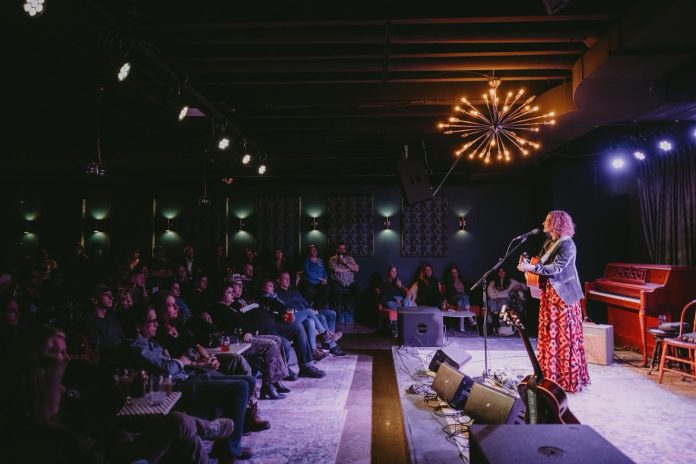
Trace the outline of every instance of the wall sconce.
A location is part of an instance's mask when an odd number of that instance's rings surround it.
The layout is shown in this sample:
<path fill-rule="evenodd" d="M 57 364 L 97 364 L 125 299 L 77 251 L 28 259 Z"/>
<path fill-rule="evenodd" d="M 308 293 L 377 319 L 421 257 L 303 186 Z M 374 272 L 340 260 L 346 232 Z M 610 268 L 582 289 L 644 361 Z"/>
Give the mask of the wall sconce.
<path fill-rule="evenodd" d="M 166 218 L 165 232 L 172 232 L 174 229 L 174 222 L 172 218 Z"/>
<path fill-rule="evenodd" d="M 93 230 L 94 233 L 96 233 L 100 232 L 100 222 L 98 219 L 94 219 Z"/>
<path fill-rule="evenodd" d="M 467 224 L 467 222 L 464 217 L 465 216 L 460 216 L 458 222 L 459 230 L 462 231 L 464 230 Z"/>
<path fill-rule="evenodd" d="M 35 232 L 35 224 L 34 222 L 29 220 L 25 220 L 24 223 L 24 234 L 31 234 Z"/>
<path fill-rule="evenodd" d="M 384 228 L 386 230 L 390 229 L 391 223 L 389 216 L 385 216 L 385 218 L 383 222 Z"/>
<path fill-rule="evenodd" d="M 244 231 L 246 226 L 246 225 L 243 218 L 239 218 L 239 222 L 238 229 L 240 231 Z"/>
<path fill-rule="evenodd" d="M 318 226 L 318 222 L 317 217 L 312 217 L 311 222 L 310 220 L 310 225 L 312 228 L 312 230 L 317 230 Z"/>

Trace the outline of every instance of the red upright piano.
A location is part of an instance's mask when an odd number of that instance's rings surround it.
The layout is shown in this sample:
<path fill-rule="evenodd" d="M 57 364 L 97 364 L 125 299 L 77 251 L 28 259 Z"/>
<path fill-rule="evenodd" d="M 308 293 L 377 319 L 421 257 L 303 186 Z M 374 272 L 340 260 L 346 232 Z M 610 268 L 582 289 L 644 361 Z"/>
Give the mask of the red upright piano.
<path fill-rule="evenodd" d="M 602 277 L 594 281 L 585 283 L 585 298 L 583 305 L 588 300 L 603 302 L 607 304 L 608 323 L 614 326 L 615 344 L 639 348 L 642 352 L 643 366 L 647 366 L 648 344 L 647 327 L 658 325 L 658 315 L 665 314 L 668 321 L 678 321 L 684 305 L 696 297 L 696 268 L 680 266 L 620 263 L 608 263 Z"/>

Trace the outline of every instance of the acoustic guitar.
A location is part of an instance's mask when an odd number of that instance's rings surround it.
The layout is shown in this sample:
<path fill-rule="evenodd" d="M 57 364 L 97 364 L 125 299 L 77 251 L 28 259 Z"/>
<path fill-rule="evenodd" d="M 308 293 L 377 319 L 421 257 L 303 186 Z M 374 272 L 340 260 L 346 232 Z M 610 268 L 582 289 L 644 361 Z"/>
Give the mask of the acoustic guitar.
<path fill-rule="evenodd" d="M 549 379 L 545 379 L 524 327 L 519 318 L 517 312 L 504 305 L 500 314 L 501 318 L 516 328 L 523 341 L 535 373 L 526 377 L 518 384 L 518 392 L 529 410 L 535 410 L 536 423 L 545 424 L 579 424 L 578 420 L 569 409 L 565 392 L 558 384 Z M 530 396 L 533 397 L 530 405 Z"/>
<path fill-rule="evenodd" d="M 527 285 L 533 298 L 540 299 L 541 293 L 541 284 L 540 275 L 529 272 L 524 273 Z M 535 257 L 530 258 L 528 253 L 524 252 L 520 257 L 520 263 L 525 263 L 535 265 L 540 261 L 540 258 L 535 256 Z"/>

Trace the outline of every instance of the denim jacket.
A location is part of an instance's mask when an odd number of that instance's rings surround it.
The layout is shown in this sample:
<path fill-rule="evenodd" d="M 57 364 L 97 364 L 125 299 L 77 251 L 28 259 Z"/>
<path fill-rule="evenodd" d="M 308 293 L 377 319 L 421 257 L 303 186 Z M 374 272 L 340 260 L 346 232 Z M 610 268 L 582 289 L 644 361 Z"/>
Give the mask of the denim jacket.
<path fill-rule="evenodd" d="M 130 345 L 133 350 L 135 355 L 140 356 L 142 362 L 146 365 L 148 369 L 158 374 L 171 375 L 173 380 L 183 380 L 189 376 L 185 371 L 182 362 L 177 359 L 172 359 L 166 351 L 153 339 L 147 339 L 140 335 L 136 338 L 131 341 Z"/>
<path fill-rule="evenodd" d="M 567 305 L 572 305 L 584 297 L 575 264 L 576 260 L 576 247 L 572 239 L 566 239 L 559 244 L 549 257 L 545 265 L 537 263 L 535 268 L 532 272 L 541 276 L 547 277 L 550 283 L 560 297 Z M 548 248 L 550 241 L 546 241 L 543 250 Z"/>

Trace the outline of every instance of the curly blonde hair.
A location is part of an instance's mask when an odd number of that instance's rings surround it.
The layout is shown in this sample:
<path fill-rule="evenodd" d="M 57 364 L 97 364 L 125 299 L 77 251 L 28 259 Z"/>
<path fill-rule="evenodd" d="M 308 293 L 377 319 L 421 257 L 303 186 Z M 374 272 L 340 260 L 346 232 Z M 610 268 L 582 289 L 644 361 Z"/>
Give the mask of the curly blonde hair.
<path fill-rule="evenodd" d="M 564 211 L 560 210 L 553 210 L 548 213 L 549 222 L 549 226 L 552 231 L 560 237 L 563 236 L 573 237 L 575 233 L 575 226 L 570 215 Z"/>

